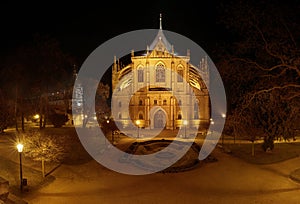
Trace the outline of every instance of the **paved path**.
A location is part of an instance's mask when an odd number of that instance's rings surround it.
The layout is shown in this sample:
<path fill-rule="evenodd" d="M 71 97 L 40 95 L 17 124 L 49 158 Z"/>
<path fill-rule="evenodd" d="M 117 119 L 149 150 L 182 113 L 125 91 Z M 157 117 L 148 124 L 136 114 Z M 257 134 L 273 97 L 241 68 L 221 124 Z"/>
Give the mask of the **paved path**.
<path fill-rule="evenodd" d="M 70 166 L 64 165 L 52 174 L 57 178 L 53 183 L 26 198 L 29 203 L 119 203 L 211 203 L 289 203 L 300 203 L 300 185 L 289 179 L 288 175 L 291 170 L 300 166 L 300 158 L 295 159 L 272 165 L 253 165 L 244 162 L 227 154 L 222 153 L 219 149 L 215 149 L 213 153 L 219 160 L 219 162 L 209 163 L 187 172 L 165 174 L 159 173 L 141 176 L 133 176 L 120 174 L 109 170 L 94 161 L 78 166 Z"/>
<path fill-rule="evenodd" d="M 56 177 L 55 181 L 47 186 L 37 191 L 28 194 L 23 198 L 30 204 L 36 204 L 85 203 L 85 204 L 102 203 L 142 204 L 155 203 L 181 203 L 213 203 L 248 204 L 289 203 L 295 204 L 300 203 L 300 184 L 296 183 L 288 178 L 289 173 L 295 169 L 300 167 L 300 157 L 285 162 L 269 165 L 256 165 L 250 164 L 222 152 L 218 148 L 213 151 L 213 155 L 218 159 L 218 162 L 204 164 L 191 171 L 176 173 L 169 173 L 165 174 L 159 173 L 141 176 L 134 176 L 117 173 L 107 169 L 93 160 L 81 165 L 63 165 L 51 174 Z M 128 145 L 127 140 L 121 140 L 118 145 L 124 148 Z M 7 152 L 7 148 L 0 147 L 1 154 Z"/>

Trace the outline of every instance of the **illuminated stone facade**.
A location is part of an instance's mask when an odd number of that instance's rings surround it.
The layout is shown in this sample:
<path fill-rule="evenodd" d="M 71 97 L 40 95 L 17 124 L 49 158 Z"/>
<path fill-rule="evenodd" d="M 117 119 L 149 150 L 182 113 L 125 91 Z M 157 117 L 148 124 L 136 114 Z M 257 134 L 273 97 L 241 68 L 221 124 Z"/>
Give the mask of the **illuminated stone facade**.
<path fill-rule="evenodd" d="M 203 57 L 198 67 L 190 64 L 190 54 L 188 50 L 186 56 L 178 56 L 174 53 L 174 49 L 166 39 L 161 26 L 159 31 L 151 46 L 147 48 L 144 55 L 136 56 L 132 51 L 131 58 L 131 63 L 126 66 L 120 66 L 118 60 L 114 59 L 112 74 L 112 90 L 114 91 L 112 108 L 113 106 L 117 114 L 114 115 L 114 120 L 123 126 L 124 128 L 139 120 L 139 127 L 152 129 L 165 127 L 167 129 L 176 129 L 181 127 L 185 120 L 189 128 L 198 127 L 207 127 L 210 118 L 209 97 L 207 86 L 209 77 L 207 58 Z M 191 97 L 190 89 L 192 89 L 196 97 Z M 203 81 L 204 76 L 206 84 Z"/>

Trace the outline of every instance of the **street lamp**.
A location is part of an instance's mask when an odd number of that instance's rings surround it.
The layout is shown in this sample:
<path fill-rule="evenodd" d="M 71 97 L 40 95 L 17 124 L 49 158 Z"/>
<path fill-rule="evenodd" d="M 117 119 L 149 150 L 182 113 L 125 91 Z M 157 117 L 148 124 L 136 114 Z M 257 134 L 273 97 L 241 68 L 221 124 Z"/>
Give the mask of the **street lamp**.
<path fill-rule="evenodd" d="M 186 127 L 188 123 L 188 122 L 189 121 L 185 120 L 184 119 L 183 124 L 185 128 L 185 138 L 187 138 L 186 133 Z"/>
<path fill-rule="evenodd" d="M 38 119 L 40 118 L 39 114 L 36 114 L 32 117 L 37 120 Z"/>
<path fill-rule="evenodd" d="M 17 143 L 17 149 L 19 153 L 20 163 L 20 189 L 22 192 L 23 188 L 23 182 L 22 167 L 22 158 L 23 144 L 19 143 L 18 145 Z"/>
<path fill-rule="evenodd" d="M 222 148 L 224 145 L 224 133 L 222 133 Z M 221 117 L 225 119 L 226 118 L 226 114 L 222 113 L 221 116 Z"/>
<path fill-rule="evenodd" d="M 210 124 L 213 125 L 214 125 L 214 122 L 212 118 L 210 118 Z M 211 135 L 213 135 L 213 130 L 211 130 Z"/>
<path fill-rule="evenodd" d="M 108 125 L 110 123 L 109 119 L 107 119 L 106 122 Z M 106 144 L 106 138 L 105 140 L 105 146 Z"/>
<path fill-rule="evenodd" d="M 139 139 L 139 132 L 140 124 L 140 120 L 138 120 L 137 119 L 136 124 L 138 127 L 137 139 L 138 137 Z"/>

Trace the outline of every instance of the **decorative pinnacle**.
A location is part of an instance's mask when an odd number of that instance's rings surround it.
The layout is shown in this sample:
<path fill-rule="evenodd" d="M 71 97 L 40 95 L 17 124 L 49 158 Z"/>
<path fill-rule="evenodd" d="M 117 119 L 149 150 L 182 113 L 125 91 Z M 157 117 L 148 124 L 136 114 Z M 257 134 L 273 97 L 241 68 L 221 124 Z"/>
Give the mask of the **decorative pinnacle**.
<path fill-rule="evenodd" d="M 162 30 L 162 14 L 160 12 L 160 30 Z"/>

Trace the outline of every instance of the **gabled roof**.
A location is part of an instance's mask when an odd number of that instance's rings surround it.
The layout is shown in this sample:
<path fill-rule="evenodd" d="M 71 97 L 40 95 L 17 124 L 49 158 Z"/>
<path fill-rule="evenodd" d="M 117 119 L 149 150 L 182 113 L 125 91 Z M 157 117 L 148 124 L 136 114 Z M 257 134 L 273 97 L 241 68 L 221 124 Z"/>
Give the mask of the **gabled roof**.
<path fill-rule="evenodd" d="M 150 51 L 155 50 L 162 50 L 160 51 L 167 50 L 168 52 L 172 52 L 172 46 L 168 41 L 165 36 L 162 29 L 159 29 L 158 33 L 154 40 L 150 46 L 150 48 L 149 46 Z"/>
<path fill-rule="evenodd" d="M 168 41 L 165 36 L 162 29 L 162 16 L 160 13 L 160 27 L 158 32 L 154 40 L 149 47 L 150 51 L 155 50 L 159 50 L 163 51 L 166 50 L 171 53 L 172 51 L 172 46 Z"/>

